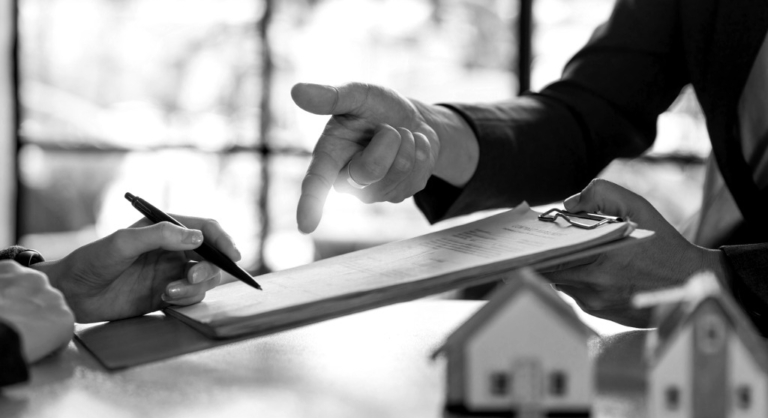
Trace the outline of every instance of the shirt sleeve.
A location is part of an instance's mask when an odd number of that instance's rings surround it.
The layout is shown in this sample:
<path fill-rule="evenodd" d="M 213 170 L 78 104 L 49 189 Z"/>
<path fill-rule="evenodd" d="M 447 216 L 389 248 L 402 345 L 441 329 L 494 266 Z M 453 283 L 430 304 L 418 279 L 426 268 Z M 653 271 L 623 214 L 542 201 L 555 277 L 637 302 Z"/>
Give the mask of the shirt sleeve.
<path fill-rule="evenodd" d="M 21 341 L 19 336 L 13 328 L 6 324 L 0 322 L 0 387 L 22 382 L 28 380 L 28 369 L 22 353 Z"/>

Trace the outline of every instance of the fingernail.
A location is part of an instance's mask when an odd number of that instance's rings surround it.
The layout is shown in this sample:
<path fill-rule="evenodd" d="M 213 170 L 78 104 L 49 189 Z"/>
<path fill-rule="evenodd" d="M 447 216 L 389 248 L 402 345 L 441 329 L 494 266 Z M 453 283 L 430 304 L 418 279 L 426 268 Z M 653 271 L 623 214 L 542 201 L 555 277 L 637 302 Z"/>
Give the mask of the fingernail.
<path fill-rule="evenodd" d="M 192 273 L 191 281 L 193 284 L 202 282 L 203 281 L 208 277 L 202 273 L 201 268 L 196 268 Z"/>
<path fill-rule="evenodd" d="M 182 296 L 183 296 L 183 288 L 177 285 L 173 285 L 166 288 L 165 295 L 172 299 L 176 299 Z"/>
<path fill-rule="evenodd" d="M 416 152 L 416 158 L 421 161 L 423 161 L 427 159 L 428 157 L 427 153 L 422 150 L 418 149 Z"/>
<path fill-rule="evenodd" d="M 201 231 L 197 230 L 188 230 L 185 235 L 182 241 L 182 244 L 186 244 L 199 245 L 203 242 L 203 235 Z"/>

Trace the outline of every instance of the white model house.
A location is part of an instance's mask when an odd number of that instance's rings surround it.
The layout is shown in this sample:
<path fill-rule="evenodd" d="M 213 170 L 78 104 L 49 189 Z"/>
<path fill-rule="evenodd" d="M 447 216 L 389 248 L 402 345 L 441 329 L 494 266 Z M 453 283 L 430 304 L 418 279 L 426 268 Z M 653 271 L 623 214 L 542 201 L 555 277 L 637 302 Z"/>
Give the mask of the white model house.
<path fill-rule="evenodd" d="M 593 364 L 588 354 L 588 340 L 595 333 L 579 320 L 569 305 L 564 302 L 543 278 L 530 269 L 520 269 L 510 274 L 504 285 L 494 292 L 487 304 L 449 336 L 446 342 L 435 354 L 444 353 L 447 357 L 447 394 L 446 407 L 448 411 L 461 414 L 484 413 L 499 413 L 507 417 L 511 412 L 517 416 L 589 416 L 594 386 Z"/>
<path fill-rule="evenodd" d="M 768 417 L 768 354 L 767 347 L 749 319 L 736 304 L 729 294 L 721 289 L 712 275 L 700 275 L 693 278 L 685 293 L 692 295 L 675 304 L 667 306 L 649 346 L 648 392 L 649 416 L 658 417 L 722 418 L 753 417 Z M 692 291 L 697 287 L 706 291 Z"/>

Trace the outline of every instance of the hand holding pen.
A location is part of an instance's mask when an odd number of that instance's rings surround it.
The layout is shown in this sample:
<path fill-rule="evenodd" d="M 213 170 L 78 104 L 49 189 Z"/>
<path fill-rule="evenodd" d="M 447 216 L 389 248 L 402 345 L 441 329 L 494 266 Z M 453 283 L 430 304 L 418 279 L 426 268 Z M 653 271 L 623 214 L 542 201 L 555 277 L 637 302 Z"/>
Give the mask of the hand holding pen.
<path fill-rule="evenodd" d="M 201 245 L 193 250 L 202 257 L 246 284 L 256 289 L 261 290 L 260 285 L 255 281 L 251 275 L 241 268 L 227 256 L 204 240 Z M 127 192 L 125 196 L 128 201 L 149 220 L 156 223 L 163 222 L 169 222 L 175 225 L 185 228 L 185 226 L 171 216 L 142 199 Z"/>
<path fill-rule="evenodd" d="M 228 234 L 214 221 L 193 217 L 177 216 L 190 230 L 167 222 L 156 223 L 144 218 L 127 228 L 120 229 L 109 235 L 79 248 L 62 259 L 34 264 L 32 268 L 45 272 L 52 285 L 62 292 L 77 321 L 81 323 L 106 321 L 127 318 L 145 314 L 172 305 L 189 305 L 203 301 L 207 291 L 217 286 L 221 280 L 221 270 L 212 263 L 204 260 L 192 251 L 203 243 L 203 235 L 231 258 L 239 260 L 240 255 Z"/>

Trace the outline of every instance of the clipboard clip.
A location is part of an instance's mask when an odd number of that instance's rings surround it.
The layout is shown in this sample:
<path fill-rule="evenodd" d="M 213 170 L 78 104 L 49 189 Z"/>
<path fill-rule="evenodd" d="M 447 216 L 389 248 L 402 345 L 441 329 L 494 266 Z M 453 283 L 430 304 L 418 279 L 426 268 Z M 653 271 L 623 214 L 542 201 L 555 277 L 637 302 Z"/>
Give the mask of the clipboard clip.
<path fill-rule="evenodd" d="M 569 224 L 582 229 L 594 229 L 605 224 L 624 222 L 623 218 L 612 216 L 587 213 L 585 212 L 573 213 L 555 208 L 543 213 L 538 216 L 538 220 L 545 222 L 556 222 L 557 218 L 562 218 Z M 573 218 L 595 221 L 592 223 L 586 223 L 577 221 Z"/>

